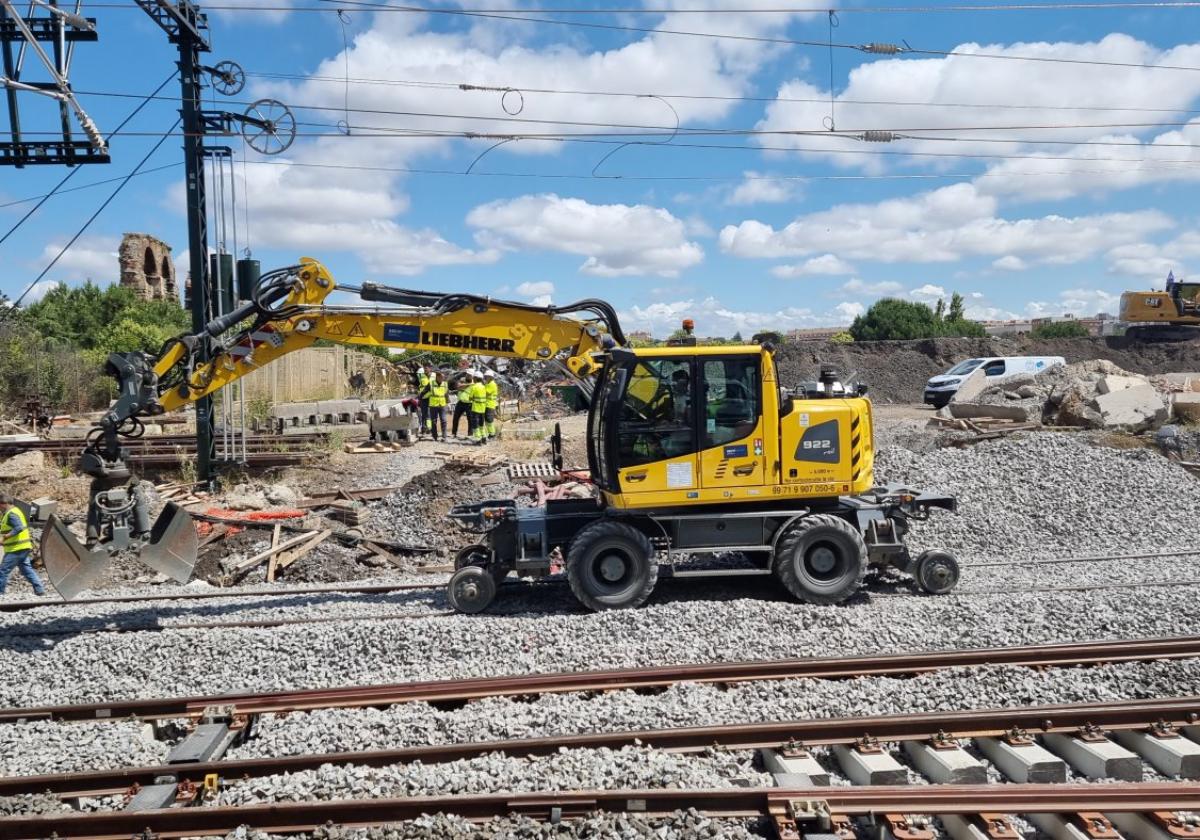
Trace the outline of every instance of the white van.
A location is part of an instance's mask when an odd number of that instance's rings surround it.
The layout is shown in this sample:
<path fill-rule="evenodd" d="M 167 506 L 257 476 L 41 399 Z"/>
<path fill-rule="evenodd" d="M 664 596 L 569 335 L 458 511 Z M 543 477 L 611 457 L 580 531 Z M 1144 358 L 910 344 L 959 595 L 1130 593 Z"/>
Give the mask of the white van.
<path fill-rule="evenodd" d="M 981 368 L 990 385 L 1020 374 L 1037 374 L 1053 366 L 1066 364 L 1063 357 L 1018 356 L 1014 357 L 988 357 L 968 359 L 955 365 L 943 374 L 929 379 L 924 392 L 924 403 L 940 408 L 948 404 L 961 385 L 972 373 Z"/>

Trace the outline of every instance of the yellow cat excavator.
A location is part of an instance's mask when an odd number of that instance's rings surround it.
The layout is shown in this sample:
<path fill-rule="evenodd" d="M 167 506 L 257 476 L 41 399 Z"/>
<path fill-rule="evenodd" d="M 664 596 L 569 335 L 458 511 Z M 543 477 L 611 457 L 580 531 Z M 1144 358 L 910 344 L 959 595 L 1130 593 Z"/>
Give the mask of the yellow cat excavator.
<path fill-rule="evenodd" d="M 91 585 L 115 552 L 134 549 L 149 566 L 184 583 L 190 576 L 197 554 L 196 532 L 188 512 L 169 503 L 151 527 L 149 503 L 128 468 L 120 439 L 137 434 L 142 419 L 180 408 L 295 350 L 325 339 L 345 344 L 453 351 L 554 362 L 591 387 L 586 449 L 597 498 L 553 500 L 535 509 L 502 499 L 454 507 L 450 519 L 479 538 L 458 554 L 447 597 L 459 612 L 479 612 L 491 603 L 504 576 L 538 577 L 564 569 L 577 599 L 594 610 L 643 604 L 661 575 L 773 574 L 794 596 L 813 603 L 838 603 L 857 591 L 867 566 L 895 566 L 909 573 L 927 593 L 949 592 L 960 572 L 953 554 L 932 550 L 912 558 L 903 542 L 911 520 L 927 518 L 933 509 L 955 509 L 953 497 L 874 483 L 872 417 L 864 386 L 848 389 L 827 369 L 814 389 L 795 397 L 780 386 L 770 345 L 628 348 L 614 309 L 602 300 L 585 300 L 565 306 L 537 306 L 469 294 L 420 292 L 369 284 L 339 287 L 323 265 L 307 257 L 299 264 L 264 274 L 245 305 L 209 323 L 201 333 L 174 338 L 155 358 L 142 353 L 113 353 L 107 368 L 120 384 L 120 396 L 87 440 L 80 468 L 93 479 L 84 543 L 53 515 L 43 532 L 42 553 L 52 584 L 68 599 Z M 750 568 L 716 571 L 681 568 L 690 555 L 740 552 L 753 561 Z M 370 306 L 331 303 L 334 290 L 353 293 Z M 555 466 L 562 467 L 560 430 L 551 441 Z"/>

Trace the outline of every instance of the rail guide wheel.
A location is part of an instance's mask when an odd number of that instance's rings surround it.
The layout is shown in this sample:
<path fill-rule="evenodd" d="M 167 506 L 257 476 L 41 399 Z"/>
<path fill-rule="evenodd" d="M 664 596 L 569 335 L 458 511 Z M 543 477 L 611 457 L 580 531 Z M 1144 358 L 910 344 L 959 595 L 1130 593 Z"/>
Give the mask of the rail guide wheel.
<path fill-rule="evenodd" d="M 948 552 L 936 550 L 928 550 L 919 555 L 913 565 L 913 575 L 919 587 L 928 594 L 947 594 L 957 585 L 960 575 L 960 567 L 956 557 Z"/>
<path fill-rule="evenodd" d="M 447 587 L 447 596 L 452 608 L 458 612 L 470 614 L 479 613 L 488 607 L 494 599 L 497 591 L 496 581 L 489 571 L 479 566 L 469 565 L 458 570 L 451 578 Z"/>

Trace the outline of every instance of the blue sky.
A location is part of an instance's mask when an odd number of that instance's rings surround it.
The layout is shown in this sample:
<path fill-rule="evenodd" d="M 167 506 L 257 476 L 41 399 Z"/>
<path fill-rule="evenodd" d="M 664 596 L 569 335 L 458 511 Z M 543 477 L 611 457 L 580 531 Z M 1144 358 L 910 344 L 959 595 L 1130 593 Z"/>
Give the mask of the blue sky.
<path fill-rule="evenodd" d="M 832 126 L 830 100 L 829 16 L 824 12 L 753 12 L 784 7 L 768 0 L 572 5 L 577 9 L 630 9 L 586 16 L 527 14 L 616 28 L 605 29 L 459 15 L 382 11 L 347 1 L 344 15 L 320 0 L 220 0 L 249 8 L 210 11 L 214 51 L 205 59 L 238 61 L 248 73 L 248 89 L 213 106 L 238 112 L 258 97 L 272 96 L 292 106 L 302 135 L 281 156 L 265 157 L 229 138 L 237 156 L 238 240 L 268 267 L 315 255 L 346 283 L 369 279 L 417 288 L 465 290 L 561 303 L 596 295 L 616 303 L 626 327 L 665 334 L 691 316 L 702 334 L 842 324 L 883 294 L 929 301 L 958 290 L 978 318 L 1114 311 L 1121 289 L 1149 287 L 1200 262 L 1193 196 L 1200 165 L 1200 43 L 1189 43 L 1200 9 L 1130 8 L 895 12 L 853 3 L 837 8 L 835 44 L 902 43 L 935 53 L 877 54 L 834 48 Z M 131 2 L 84 10 L 98 19 L 99 43 L 79 46 L 70 77 L 81 101 L 104 133 L 112 128 L 173 70 L 174 52 L 159 29 Z M 134 178 L 42 283 L 116 280 L 116 247 L 122 231 L 149 231 L 186 252 L 179 140 L 171 137 L 146 165 L 169 168 Z M 5 267 L 0 289 L 15 298 L 113 189 L 107 184 L 54 197 L 0 248 Z M 175 121 L 175 102 L 152 102 L 112 143 L 113 164 L 85 168 L 70 183 L 76 187 L 126 174 Z M 0 228 L 5 230 L 66 172 L 63 168 L 0 169 Z M 58 116 L 51 103 L 23 94 L 25 130 L 53 130 Z M 890 143 L 869 143 L 850 136 L 868 130 L 901 134 Z M 498 140 L 461 136 L 471 132 L 514 138 L 475 160 Z M 720 34 L 728 38 L 671 35 L 663 29 Z"/>

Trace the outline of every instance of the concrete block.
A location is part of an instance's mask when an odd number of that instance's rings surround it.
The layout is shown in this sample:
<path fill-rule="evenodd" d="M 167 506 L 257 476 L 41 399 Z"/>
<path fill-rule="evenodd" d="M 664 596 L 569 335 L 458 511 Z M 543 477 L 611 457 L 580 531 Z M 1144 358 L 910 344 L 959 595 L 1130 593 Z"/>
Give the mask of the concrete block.
<path fill-rule="evenodd" d="M 993 738 L 976 738 L 975 743 L 985 755 L 1010 781 L 1020 783 L 1061 783 L 1066 781 L 1066 763 L 1053 755 L 1037 743 L 1013 745 L 1004 740 Z"/>
<path fill-rule="evenodd" d="M 1143 384 L 1096 397 L 1096 404 L 1105 426 L 1109 428 L 1125 428 L 1138 431 L 1158 425 L 1166 421 L 1168 414 L 1166 406 L 1154 387 L 1148 384 Z"/>
<path fill-rule="evenodd" d="M 915 741 L 904 741 L 903 747 L 917 769 L 935 783 L 960 784 L 987 784 L 986 768 L 960 746 L 949 749 L 935 749 L 931 744 Z"/>
<path fill-rule="evenodd" d="M 970 815 L 948 814 L 939 818 L 947 834 L 954 840 L 993 840 L 994 833 L 990 833 L 987 826 L 980 815 Z M 1006 826 L 1001 826 L 1015 833 L 1016 829 L 1010 821 L 1006 819 Z M 1007 836 L 1019 837 L 1019 834 L 1014 833 Z"/>
<path fill-rule="evenodd" d="M 166 760 L 166 764 L 196 763 L 219 759 L 230 744 L 234 736 L 227 725 L 223 723 L 199 724 L 184 741 L 172 748 Z"/>
<path fill-rule="evenodd" d="M 1092 834 L 1085 830 L 1080 821 L 1082 815 L 1074 814 L 1026 814 L 1026 818 L 1039 829 L 1054 840 L 1093 840 Z M 1118 835 L 1117 840 L 1124 840 Z"/>
<path fill-rule="evenodd" d="M 969 402 L 975 398 L 992 384 L 984 373 L 983 368 L 981 367 L 976 369 L 961 382 L 958 389 L 951 399 L 951 403 L 960 402 Z"/>
<path fill-rule="evenodd" d="M 1146 732 L 1128 731 L 1119 731 L 1114 734 L 1115 739 L 1123 746 L 1139 755 L 1162 774 L 1192 779 L 1200 778 L 1200 744 L 1180 734 L 1174 737 L 1161 738 Z"/>
<path fill-rule="evenodd" d="M 1025 406 L 961 402 L 950 402 L 947 407 L 951 416 L 956 419 L 992 418 L 1026 422 L 1037 420 L 1041 417 L 1039 408 L 1035 416 L 1031 416 L 1031 412 Z"/>
<path fill-rule="evenodd" d="M 1194 422 L 1200 421 L 1200 393 L 1190 392 L 1182 392 L 1173 395 L 1172 403 L 1175 416 L 1185 421 Z"/>
<path fill-rule="evenodd" d="M 1102 395 L 1119 392 L 1131 388 L 1146 384 L 1146 380 L 1141 377 L 1137 377 L 1114 375 L 1103 375 L 1096 381 L 1096 389 L 1098 394 Z"/>
<path fill-rule="evenodd" d="M 1173 834 L 1165 827 L 1148 815 L 1139 813 L 1113 813 L 1104 814 L 1120 831 L 1124 837 L 1130 840 L 1179 840 L 1179 835 Z"/>
<path fill-rule="evenodd" d="M 175 783 L 150 785 L 143 787 L 129 801 L 125 810 L 138 811 L 155 810 L 169 807 L 174 803 L 177 787 Z"/>
<path fill-rule="evenodd" d="M 1050 751 L 1064 759 L 1078 772 L 1092 779 L 1110 778 L 1125 781 L 1141 781 L 1143 777 L 1143 763 L 1138 756 L 1111 740 L 1084 740 L 1068 735 L 1051 733 L 1043 736 L 1043 742 Z"/>
<path fill-rule="evenodd" d="M 906 785 L 909 781 L 906 769 L 886 751 L 874 752 L 862 752 L 852 746 L 836 745 L 832 748 L 845 775 L 855 784 L 864 785 Z"/>
<path fill-rule="evenodd" d="M 764 748 L 759 750 L 759 757 L 765 770 L 775 775 L 778 786 L 786 786 L 780 780 L 781 776 L 793 775 L 804 776 L 808 781 L 799 786 L 828 786 L 831 780 L 827 771 L 809 754 L 794 756 L 785 755 L 779 750 Z"/>

